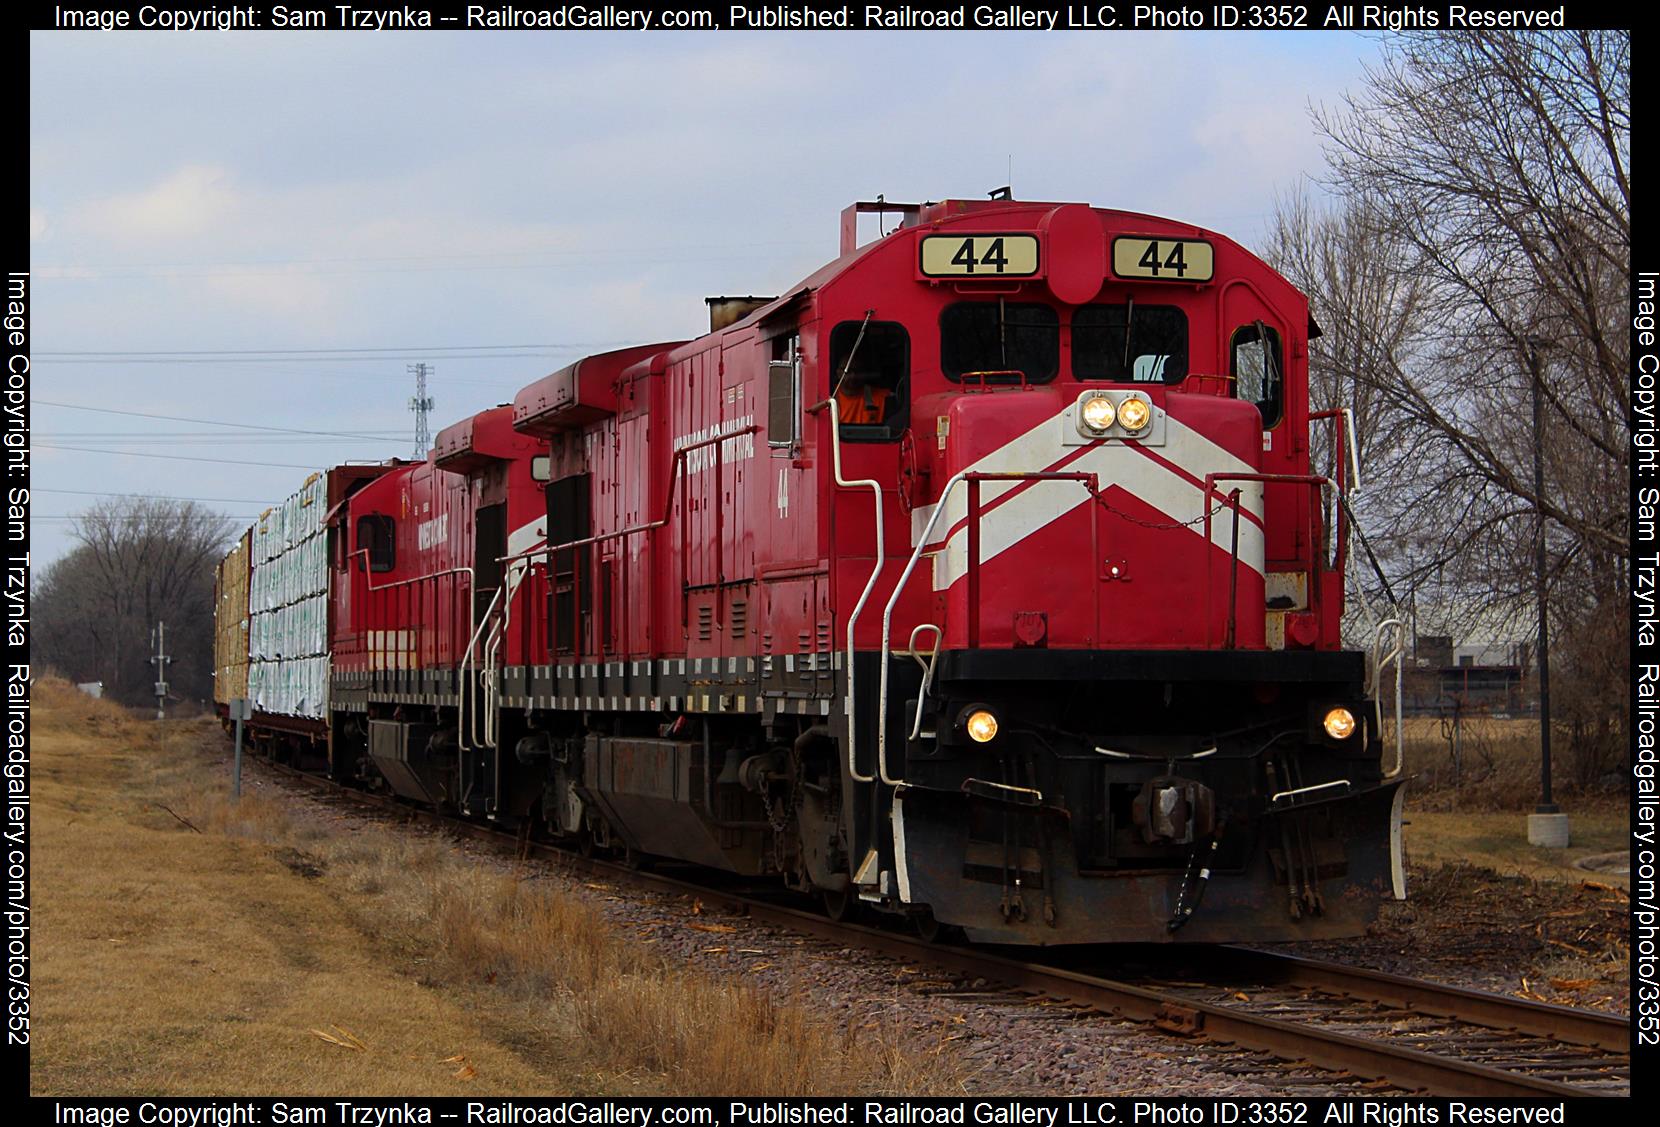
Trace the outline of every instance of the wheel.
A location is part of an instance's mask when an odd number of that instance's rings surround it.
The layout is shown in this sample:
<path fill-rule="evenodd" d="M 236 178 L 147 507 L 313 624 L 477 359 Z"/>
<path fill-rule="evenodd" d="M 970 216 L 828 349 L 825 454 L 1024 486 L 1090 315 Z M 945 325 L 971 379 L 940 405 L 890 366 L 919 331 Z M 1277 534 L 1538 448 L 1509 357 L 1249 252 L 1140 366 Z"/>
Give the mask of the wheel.
<path fill-rule="evenodd" d="M 918 935 L 925 943 L 936 944 L 946 941 L 948 928 L 938 921 L 930 909 L 925 909 L 915 914 L 911 918 Z"/>
<path fill-rule="evenodd" d="M 822 890 L 820 895 L 825 913 L 833 922 L 847 922 L 856 915 L 859 907 L 858 898 L 850 887 L 838 891 Z"/>

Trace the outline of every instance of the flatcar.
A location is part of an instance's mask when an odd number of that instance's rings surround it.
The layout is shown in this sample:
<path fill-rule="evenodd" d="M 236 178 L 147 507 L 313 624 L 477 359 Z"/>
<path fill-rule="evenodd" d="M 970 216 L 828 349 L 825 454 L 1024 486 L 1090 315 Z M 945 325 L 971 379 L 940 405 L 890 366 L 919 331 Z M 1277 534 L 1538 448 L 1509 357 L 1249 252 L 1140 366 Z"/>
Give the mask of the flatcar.
<path fill-rule="evenodd" d="M 776 298 L 712 298 L 706 335 L 588 356 L 525 387 L 513 400 L 443 429 L 424 461 L 336 468 L 313 484 L 315 516 L 268 515 L 221 567 L 220 700 L 247 693 L 256 741 L 344 780 L 582 846 L 766 877 L 820 897 L 830 913 L 885 912 L 980 942 L 1024 944 L 1315 939 L 1359 933 L 1389 895 L 1402 896 L 1400 760 L 1386 752 L 1375 679 L 1387 658 L 1342 646 L 1352 434 L 1342 414 L 1309 410 L 1309 302 L 1285 279 L 1225 235 L 1148 214 L 1004 198 L 851 205 L 843 214 L 840 256 Z M 894 229 L 860 245 L 860 214 L 893 216 Z M 267 622 L 312 606 L 293 639 Z"/>

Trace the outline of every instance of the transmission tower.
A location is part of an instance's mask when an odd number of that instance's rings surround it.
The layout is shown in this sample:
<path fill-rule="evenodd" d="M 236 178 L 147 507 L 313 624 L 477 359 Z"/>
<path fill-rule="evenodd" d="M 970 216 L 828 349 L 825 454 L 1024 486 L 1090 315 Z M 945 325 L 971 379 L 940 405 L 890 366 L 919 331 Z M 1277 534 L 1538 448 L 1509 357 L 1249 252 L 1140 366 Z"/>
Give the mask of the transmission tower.
<path fill-rule="evenodd" d="M 427 364 L 422 362 L 407 366 L 408 370 L 416 376 L 416 394 L 409 402 L 410 409 L 415 412 L 416 424 L 414 457 L 418 460 L 425 459 L 431 443 L 428 416 L 434 405 L 434 401 L 427 393 L 427 378 L 434 370 Z"/>

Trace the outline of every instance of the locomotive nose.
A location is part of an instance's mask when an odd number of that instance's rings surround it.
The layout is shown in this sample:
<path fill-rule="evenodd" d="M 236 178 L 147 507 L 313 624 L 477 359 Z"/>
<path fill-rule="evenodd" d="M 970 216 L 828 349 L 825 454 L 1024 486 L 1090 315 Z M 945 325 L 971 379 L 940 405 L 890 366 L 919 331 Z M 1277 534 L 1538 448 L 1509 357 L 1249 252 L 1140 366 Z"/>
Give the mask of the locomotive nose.
<path fill-rule="evenodd" d="M 1054 384 L 1036 387 L 1012 381 L 980 388 L 966 384 L 938 421 L 939 450 L 931 480 L 943 483 L 941 499 L 913 511 L 913 544 L 928 536 L 934 556 L 934 588 L 946 601 L 946 648 L 1260 648 L 1264 643 L 1262 486 L 1251 444 L 1261 445 L 1253 409 L 1232 400 L 1172 392 L 1159 384 Z"/>

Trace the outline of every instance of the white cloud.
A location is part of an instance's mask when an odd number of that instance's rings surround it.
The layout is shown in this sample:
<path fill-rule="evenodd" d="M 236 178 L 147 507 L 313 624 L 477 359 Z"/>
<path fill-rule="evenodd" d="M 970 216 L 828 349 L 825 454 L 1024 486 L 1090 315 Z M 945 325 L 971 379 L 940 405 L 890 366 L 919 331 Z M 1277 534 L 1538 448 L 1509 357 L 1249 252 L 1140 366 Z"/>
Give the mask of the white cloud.
<path fill-rule="evenodd" d="M 83 206 L 81 222 L 86 229 L 118 245 L 156 245 L 200 235 L 216 226 L 238 206 L 238 197 L 228 183 L 228 173 L 222 168 L 192 164 L 181 167 L 160 182 L 138 192 L 108 196 Z"/>

